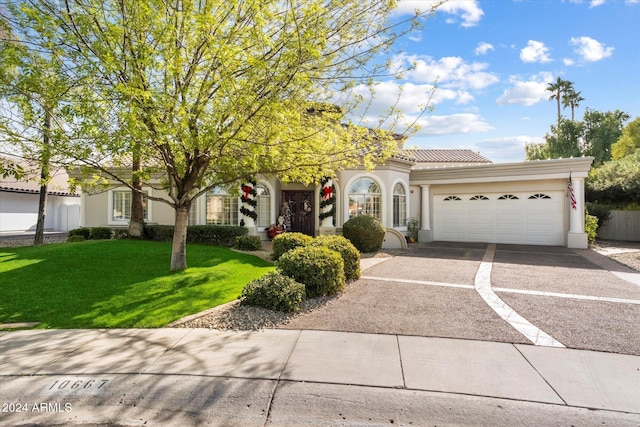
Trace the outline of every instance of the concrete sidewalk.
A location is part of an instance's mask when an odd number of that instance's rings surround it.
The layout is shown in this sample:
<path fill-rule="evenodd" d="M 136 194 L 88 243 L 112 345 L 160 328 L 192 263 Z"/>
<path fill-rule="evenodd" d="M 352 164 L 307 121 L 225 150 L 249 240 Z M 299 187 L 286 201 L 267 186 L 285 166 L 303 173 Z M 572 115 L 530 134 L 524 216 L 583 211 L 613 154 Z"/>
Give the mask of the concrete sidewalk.
<path fill-rule="evenodd" d="M 270 330 L 247 332 L 163 328 L 159 329 L 94 330 L 33 330 L 0 333 L 0 425 L 42 424 L 190 425 L 422 425 L 429 424 L 468 425 L 597 425 L 640 426 L 640 357 L 627 355 L 525 345 L 426 337 L 299 330 Z"/>

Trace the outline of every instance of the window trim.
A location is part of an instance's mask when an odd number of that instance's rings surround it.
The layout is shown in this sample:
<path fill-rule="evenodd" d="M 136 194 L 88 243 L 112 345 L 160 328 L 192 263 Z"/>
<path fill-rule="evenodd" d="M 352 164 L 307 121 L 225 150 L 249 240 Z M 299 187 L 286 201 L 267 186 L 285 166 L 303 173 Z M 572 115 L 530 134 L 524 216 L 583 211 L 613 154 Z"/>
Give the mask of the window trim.
<path fill-rule="evenodd" d="M 391 223 L 394 228 L 401 230 L 406 230 L 407 228 L 409 217 L 409 204 L 410 196 L 409 198 L 410 191 L 407 184 L 404 180 L 398 179 L 392 184 L 391 191 Z M 396 195 L 395 190 L 398 185 L 402 187 L 404 191 L 403 198 L 404 196 L 404 210 L 405 218 L 400 220 L 400 225 L 395 226 L 395 199 Z"/>
<path fill-rule="evenodd" d="M 378 177 L 374 175 L 365 173 L 360 173 L 355 175 L 348 181 L 344 187 L 343 202 L 343 214 L 344 222 L 348 221 L 350 218 L 349 206 L 350 190 L 354 183 L 363 178 L 372 180 L 378 187 L 380 191 L 380 215 L 379 219 L 382 224 L 387 224 L 386 220 L 388 215 L 387 198 L 388 198 L 387 189 L 383 181 Z"/>
<path fill-rule="evenodd" d="M 126 219 L 114 219 L 113 215 L 114 203 L 114 194 L 116 193 L 125 192 L 132 193 L 132 190 L 128 187 L 121 186 L 115 187 L 107 191 L 107 225 L 120 226 L 128 225 L 130 221 L 130 218 Z M 147 200 L 147 214 L 143 221 L 148 222 L 152 222 L 153 215 L 152 214 L 152 208 L 153 204 L 151 200 Z M 153 196 L 152 188 L 142 186 L 142 192 L 149 196 Z"/>

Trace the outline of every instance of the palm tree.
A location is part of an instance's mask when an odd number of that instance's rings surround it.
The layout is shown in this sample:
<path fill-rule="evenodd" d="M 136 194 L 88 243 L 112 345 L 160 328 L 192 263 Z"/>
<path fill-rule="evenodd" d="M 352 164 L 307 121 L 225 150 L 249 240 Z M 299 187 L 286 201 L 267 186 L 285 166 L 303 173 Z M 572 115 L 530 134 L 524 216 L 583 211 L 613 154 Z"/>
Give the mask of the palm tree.
<path fill-rule="evenodd" d="M 561 103 L 563 98 L 563 94 L 569 91 L 573 91 L 573 82 L 563 80 L 558 76 L 556 81 L 548 84 L 546 91 L 553 93 L 548 100 L 557 100 L 557 116 L 558 128 L 560 127 L 561 115 Z"/>
<path fill-rule="evenodd" d="M 585 99 L 580 96 L 582 92 L 575 92 L 572 87 L 565 94 L 562 100 L 563 108 L 570 107 L 571 109 L 571 120 L 574 121 L 574 110 L 578 107 L 580 102 Z"/>

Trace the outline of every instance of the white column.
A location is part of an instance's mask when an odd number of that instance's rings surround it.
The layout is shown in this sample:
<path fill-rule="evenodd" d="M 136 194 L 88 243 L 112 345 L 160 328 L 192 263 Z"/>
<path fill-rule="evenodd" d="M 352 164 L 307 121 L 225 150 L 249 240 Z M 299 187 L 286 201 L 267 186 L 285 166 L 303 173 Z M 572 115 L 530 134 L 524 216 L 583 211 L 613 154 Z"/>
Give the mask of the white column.
<path fill-rule="evenodd" d="M 573 209 L 570 205 L 569 230 L 570 233 L 584 233 L 584 190 L 583 186 L 584 180 L 583 178 L 572 178 L 573 189 L 576 200 L 576 209 Z"/>
<path fill-rule="evenodd" d="M 430 185 L 421 185 L 421 230 L 431 230 L 430 225 Z"/>

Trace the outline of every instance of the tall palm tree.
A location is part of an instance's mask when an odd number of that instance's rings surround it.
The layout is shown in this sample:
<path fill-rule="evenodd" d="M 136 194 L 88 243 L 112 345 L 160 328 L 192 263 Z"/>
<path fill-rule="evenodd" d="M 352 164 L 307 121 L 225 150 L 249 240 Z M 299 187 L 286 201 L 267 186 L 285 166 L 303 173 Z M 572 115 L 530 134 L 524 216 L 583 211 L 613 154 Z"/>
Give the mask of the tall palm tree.
<path fill-rule="evenodd" d="M 564 95 L 562 100 L 563 108 L 570 107 L 571 109 L 571 120 L 574 121 L 574 116 L 575 108 L 579 107 L 580 102 L 584 100 L 584 98 L 580 96 L 582 92 L 575 92 L 571 86 L 571 89 L 567 91 Z"/>
<path fill-rule="evenodd" d="M 573 82 L 563 80 L 558 76 L 556 81 L 548 84 L 546 90 L 552 93 L 549 100 L 557 100 L 557 116 L 558 128 L 560 127 L 561 115 L 561 103 L 563 99 L 563 94 L 569 91 L 573 90 Z"/>

